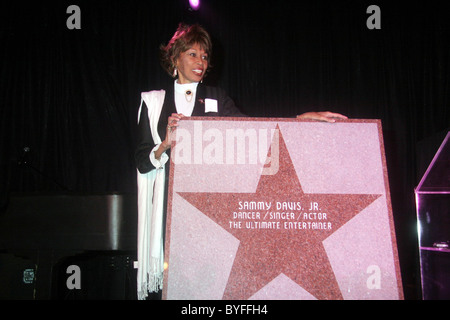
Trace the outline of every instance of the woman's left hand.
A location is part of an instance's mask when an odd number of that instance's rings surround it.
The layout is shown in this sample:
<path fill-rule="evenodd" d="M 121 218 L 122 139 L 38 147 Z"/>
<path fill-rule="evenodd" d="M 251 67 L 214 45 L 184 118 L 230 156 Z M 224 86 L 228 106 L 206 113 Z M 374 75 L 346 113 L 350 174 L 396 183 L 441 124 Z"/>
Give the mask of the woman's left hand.
<path fill-rule="evenodd" d="M 337 121 L 335 120 L 338 119 L 344 120 L 349 118 L 339 113 L 335 113 L 328 111 L 324 111 L 326 112 L 310 112 L 304 113 L 300 115 L 297 115 L 296 119 L 304 119 L 320 121 L 333 123 Z"/>

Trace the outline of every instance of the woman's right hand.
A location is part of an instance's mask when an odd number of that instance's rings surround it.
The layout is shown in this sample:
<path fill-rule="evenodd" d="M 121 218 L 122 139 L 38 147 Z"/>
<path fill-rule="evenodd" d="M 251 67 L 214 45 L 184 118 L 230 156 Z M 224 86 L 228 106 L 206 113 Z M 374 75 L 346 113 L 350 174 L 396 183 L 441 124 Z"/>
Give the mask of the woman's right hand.
<path fill-rule="evenodd" d="M 178 125 L 179 120 L 186 118 L 183 114 L 181 114 L 173 113 L 168 119 L 168 124 L 166 128 L 166 136 L 164 140 L 161 144 L 159 148 L 155 151 L 155 159 L 159 159 L 163 152 L 167 151 L 171 146 L 173 139 L 174 141 L 175 135 L 174 137 L 175 130 Z"/>

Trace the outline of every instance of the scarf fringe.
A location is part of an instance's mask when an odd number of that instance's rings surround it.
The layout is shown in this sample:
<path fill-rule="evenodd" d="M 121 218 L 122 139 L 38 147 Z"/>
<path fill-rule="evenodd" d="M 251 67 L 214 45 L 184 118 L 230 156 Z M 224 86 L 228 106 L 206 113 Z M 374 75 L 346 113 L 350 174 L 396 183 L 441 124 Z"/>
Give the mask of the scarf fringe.
<path fill-rule="evenodd" d="M 159 273 L 161 274 L 147 274 L 148 280 L 149 281 L 142 282 L 141 287 L 138 291 L 138 300 L 145 300 L 148 295 L 149 292 L 157 292 L 163 288 L 163 273 Z"/>

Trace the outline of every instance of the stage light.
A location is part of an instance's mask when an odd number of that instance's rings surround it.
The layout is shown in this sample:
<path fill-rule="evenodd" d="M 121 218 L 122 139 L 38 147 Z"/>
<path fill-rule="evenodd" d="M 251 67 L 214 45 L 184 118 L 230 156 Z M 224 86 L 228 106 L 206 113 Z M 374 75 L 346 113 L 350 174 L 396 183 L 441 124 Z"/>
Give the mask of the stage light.
<path fill-rule="evenodd" d="M 200 0 L 189 0 L 189 3 L 192 10 L 198 10 L 200 6 Z"/>

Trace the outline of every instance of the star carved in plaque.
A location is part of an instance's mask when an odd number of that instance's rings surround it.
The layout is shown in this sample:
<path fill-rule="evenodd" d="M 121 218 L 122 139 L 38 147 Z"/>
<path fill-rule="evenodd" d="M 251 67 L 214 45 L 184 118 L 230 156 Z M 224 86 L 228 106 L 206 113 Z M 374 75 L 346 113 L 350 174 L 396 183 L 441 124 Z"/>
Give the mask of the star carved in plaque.
<path fill-rule="evenodd" d="M 261 175 L 255 193 L 201 193 L 179 192 L 180 196 L 235 237 L 240 241 L 238 249 L 222 299 L 248 299 L 271 281 L 282 273 L 318 299 L 343 299 L 342 295 L 322 242 L 379 197 L 379 194 L 308 194 L 304 193 L 278 125 L 279 141 L 272 141 L 272 149 L 275 142 L 279 142 L 279 170 L 273 175 Z M 253 212 L 233 219 L 234 212 Z M 240 209 L 247 204 L 252 204 L 253 209 Z M 265 209 L 261 208 L 264 201 Z M 260 207 L 253 207 L 259 203 Z"/>

